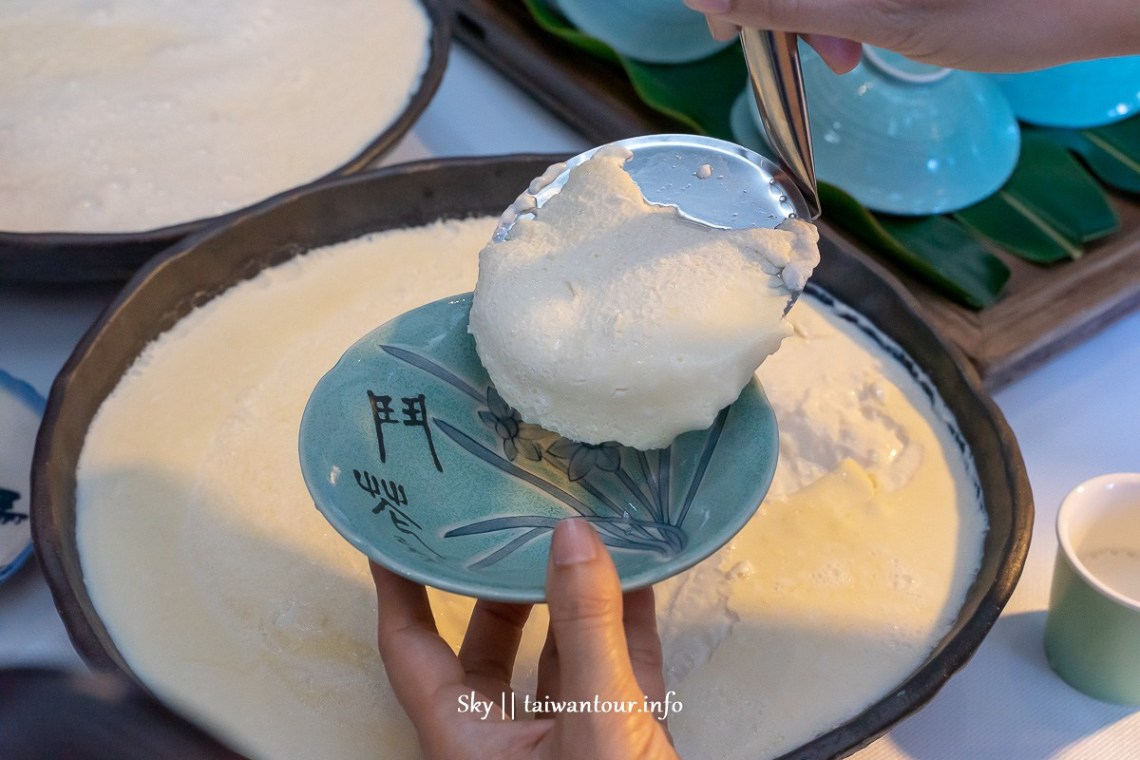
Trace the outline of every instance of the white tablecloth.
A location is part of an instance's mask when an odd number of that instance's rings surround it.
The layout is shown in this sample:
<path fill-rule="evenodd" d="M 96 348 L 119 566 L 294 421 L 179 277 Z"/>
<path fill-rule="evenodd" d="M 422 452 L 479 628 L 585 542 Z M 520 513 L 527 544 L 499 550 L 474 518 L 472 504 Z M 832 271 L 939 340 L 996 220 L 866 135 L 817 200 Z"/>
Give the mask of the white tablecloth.
<path fill-rule="evenodd" d="M 1140 470 L 1140 314 L 1134 314 L 995 395 L 1020 443 L 1036 500 L 1036 520 L 1030 553 L 1020 584 L 998 623 L 973 658 L 927 706 L 855 756 L 862 760 L 1001 758 L 1007 760 L 1051 758 L 1140 759 L 1140 709 L 1103 704 L 1075 692 L 1049 670 L 1042 651 L 1042 636 L 1056 542 L 1052 526 L 1062 496 L 1083 480 L 1102 473 Z M 438 95 L 413 130 L 383 163 L 392 163 L 433 156 L 488 155 L 521 152 L 575 152 L 587 146 L 583 139 L 546 113 L 466 51 L 457 47 Z M 52 380 L 80 337 L 116 291 L 111 287 L 35 287 L 0 285 L 0 366 L 47 395 Z M 39 570 L 31 563 L 0 587 L 0 666 L 32 663 L 81 667 L 57 615 Z"/>

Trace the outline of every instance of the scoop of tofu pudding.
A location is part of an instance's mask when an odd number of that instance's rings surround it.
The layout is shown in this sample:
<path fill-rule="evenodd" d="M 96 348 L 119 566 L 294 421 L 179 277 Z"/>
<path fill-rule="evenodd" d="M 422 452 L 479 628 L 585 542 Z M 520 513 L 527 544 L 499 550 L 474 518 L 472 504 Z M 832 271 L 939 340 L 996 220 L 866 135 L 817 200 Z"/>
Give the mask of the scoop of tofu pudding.
<path fill-rule="evenodd" d="M 622 168 L 629 154 L 603 150 L 573 169 L 560 192 L 516 221 L 508 236 L 483 248 L 469 326 L 480 359 L 503 399 L 516 408 L 524 419 L 571 439 L 592 444 L 614 441 L 639 449 L 663 448 L 681 433 L 708 427 L 718 412 L 734 401 L 762 363 L 792 331 L 784 315 L 819 260 L 816 227 L 795 217 L 774 228 L 720 229 L 687 218 L 676 207 L 648 204 L 633 178 Z"/>

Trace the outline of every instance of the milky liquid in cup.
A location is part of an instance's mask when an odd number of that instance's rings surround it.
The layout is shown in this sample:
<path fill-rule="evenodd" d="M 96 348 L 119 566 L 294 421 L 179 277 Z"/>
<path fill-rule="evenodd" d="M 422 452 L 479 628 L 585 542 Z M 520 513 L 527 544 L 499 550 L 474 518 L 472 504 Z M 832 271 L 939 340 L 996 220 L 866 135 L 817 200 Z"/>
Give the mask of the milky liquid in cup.
<path fill-rule="evenodd" d="M 1110 589 L 1140 604 L 1140 548 L 1121 548 L 1102 548 L 1079 554 L 1080 560 L 1094 577 Z"/>

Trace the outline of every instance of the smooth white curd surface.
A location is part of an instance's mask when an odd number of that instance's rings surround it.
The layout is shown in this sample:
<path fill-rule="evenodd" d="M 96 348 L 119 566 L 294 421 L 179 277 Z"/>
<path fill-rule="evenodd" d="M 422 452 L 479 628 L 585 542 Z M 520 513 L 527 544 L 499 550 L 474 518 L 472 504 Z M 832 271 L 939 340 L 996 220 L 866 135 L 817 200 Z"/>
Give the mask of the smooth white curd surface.
<path fill-rule="evenodd" d="M 360 152 L 401 114 L 428 64 L 430 20 L 416 0 L 338 0 L 332 3 L 281 0 L 8 0 L 0 5 L 0 230 L 15 232 L 126 232 L 147 230 L 225 213 L 327 174 Z"/>
<path fill-rule="evenodd" d="M 475 285 L 477 251 L 490 236 L 494 220 L 480 219 L 393 232 L 321 250 L 263 273 L 192 313 L 150 347 L 107 400 L 90 429 L 78 472 L 78 529 L 82 561 L 91 596 L 123 654 L 153 689 L 256 758 L 416 756 L 414 735 L 386 683 L 375 645 L 375 602 L 365 560 L 337 535 L 313 507 L 298 471 L 296 444 L 300 416 L 311 388 L 348 345 L 391 316 Z M 790 313 L 794 333 L 760 373 L 782 429 L 781 459 L 771 497 L 741 534 L 716 555 L 657 589 L 668 681 L 685 707 L 670 719 L 679 748 L 686 757 L 769 757 L 802 743 L 857 713 L 908 675 L 949 627 L 979 561 L 985 519 L 974 499 L 971 473 L 917 384 L 857 331 L 805 296 Z M 470 601 L 434 593 L 441 631 L 457 645 Z M 519 686 L 531 684 L 545 629 L 541 608 L 534 616 L 520 654 Z"/>

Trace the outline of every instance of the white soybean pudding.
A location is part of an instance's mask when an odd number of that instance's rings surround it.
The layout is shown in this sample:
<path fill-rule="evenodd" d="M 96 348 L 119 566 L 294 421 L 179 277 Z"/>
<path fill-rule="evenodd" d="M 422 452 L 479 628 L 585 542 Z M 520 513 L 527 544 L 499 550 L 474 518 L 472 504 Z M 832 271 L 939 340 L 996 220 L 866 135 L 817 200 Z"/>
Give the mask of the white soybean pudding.
<path fill-rule="evenodd" d="M 475 286 L 477 253 L 489 238 L 496 220 L 475 218 L 380 234 L 319 250 L 264 272 L 194 311 L 150 346 L 103 405 L 88 434 L 78 470 L 78 538 L 86 582 L 97 609 L 130 665 L 153 690 L 256 759 L 416 757 L 415 734 L 390 691 L 375 646 L 375 595 L 365 561 L 315 510 L 299 472 L 295 443 L 301 415 L 311 389 L 346 347 L 377 325 L 413 307 Z M 975 476 L 951 435 L 944 408 L 933 406 L 918 383 L 837 308 L 805 295 L 789 314 L 793 333 L 759 373 L 781 425 L 781 456 L 770 497 L 742 533 L 699 566 L 657 587 L 668 683 L 684 707 L 670 719 L 679 750 L 687 757 L 771 758 L 826 731 L 887 693 L 918 666 L 949 628 L 980 562 L 985 517 L 975 499 Z M 546 618 L 539 606 L 521 648 L 518 686 L 532 689 Z M 458 646 L 471 601 L 433 592 L 442 633 Z"/>
<path fill-rule="evenodd" d="M 417 0 L 338 0 L 332 4 L 299 0 L 5 0 L 0 11 L 0 230 L 15 232 L 125 232 L 147 230 L 222 214 L 320 177 L 352 159 L 403 112 L 429 61 L 430 20 Z"/>
<path fill-rule="evenodd" d="M 665 448 L 681 433 L 709 428 L 718 412 L 737 398 L 763 360 L 777 350 L 792 328 L 783 316 L 792 293 L 801 291 L 819 259 L 817 229 L 809 222 L 791 218 L 776 228 L 717 229 L 685 219 L 676 208 L 650 205 L 623 166 L 631 153 L 603 151 L 572 169 L 561 191 L 514 223 L 508 238 L 482 250 L 469 327 L 480 359 L 501 396 L 527 420 L 575 441 L 597 444 L 612 441 L 643 450 Z"/>

